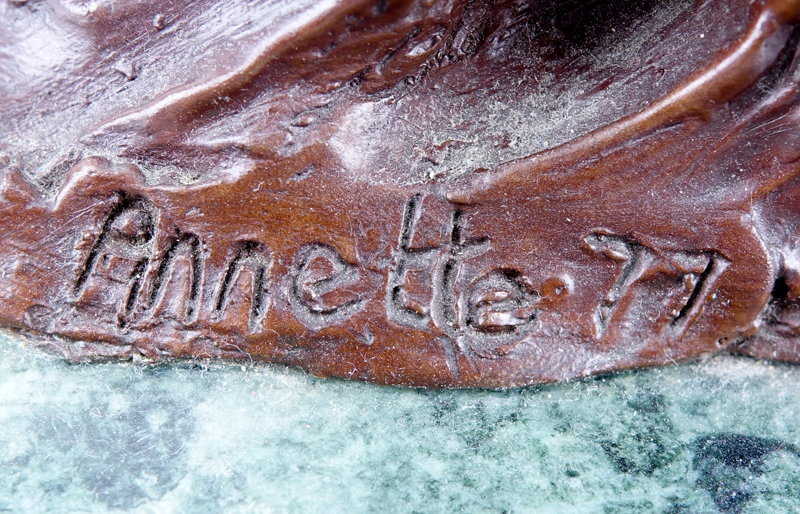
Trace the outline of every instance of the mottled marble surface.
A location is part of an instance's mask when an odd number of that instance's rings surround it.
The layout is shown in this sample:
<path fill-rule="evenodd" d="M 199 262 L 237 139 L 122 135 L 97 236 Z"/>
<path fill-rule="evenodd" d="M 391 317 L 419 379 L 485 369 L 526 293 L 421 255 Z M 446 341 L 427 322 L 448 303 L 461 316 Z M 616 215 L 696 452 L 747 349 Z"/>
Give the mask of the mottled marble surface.
<path fill-rule="evenodd" d="M 575 513 L 800 513 L 800 367 L 723 356 L 696 363 L 547 386 L 498 392 L 406 390 L 315 378 L 285 366 L 192 362 L 152 365 L 122 363 L 72 365 L 24 345 L 6 333 L 0 342 L 0 512 L 222 512 Z"/>

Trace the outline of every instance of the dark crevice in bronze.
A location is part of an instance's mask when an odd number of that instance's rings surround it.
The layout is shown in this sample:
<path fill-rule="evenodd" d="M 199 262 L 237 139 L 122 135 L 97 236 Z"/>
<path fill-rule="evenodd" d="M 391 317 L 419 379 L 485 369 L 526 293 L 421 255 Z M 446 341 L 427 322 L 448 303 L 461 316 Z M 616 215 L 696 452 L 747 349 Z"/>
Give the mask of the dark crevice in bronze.
<path fill-rule="evenodd" d="M 251 297 L 250 316 L 248 322 L 250 332 L 255 332 L 266 314 L 268 289 L 267 290 L 268 276 L 272 266 L 270 254 L 261 244 L 255 241 L 246 241 L 239 244 L 239 249 L 226 268 L 224 276 L 215 304 L 215 316 L 218 320 L 222 318 L 228 303 L 228 297 L 231 290 L 235 285 L 241 273 L 245 268 L 249 268 L 252 274 L 251 287 Z"/>
<path fill-rule="evenodd" d="M 178 232 L 175 237 L 162 256 L 153 276 L 151 289 L 146 308 L 151 311 L 157 307 L 165 293 L 165 289 L 173 271 L 176 258 L 183 254 L 187 255 L 191 268 L 189 288 L 189 292 L 185 307 L 185 319 L 187 323 L 193 321 L 197 313 L 203 270 L 202 246 L 198 237 L 194 234 Z"/>
<path fill-rule="evenodd" d="M 719 270 L 718 257 L 712 256 L 708 256 L 708 264 L 699 276 L 690 296 L 683 307 L 678 314 L 670 323 L 673 330 L 685 323 L 692 311 L 696 309 L 696 305 L 706 288 L 707 282 L 714 272 Z"/>
<path fill-rule="evenodd" d="M 90 275 L 95 268 L 98 260 L 108 248 L 107 244 L 119 242 L 127 245 L 131 248 L 144 246 L 152 240 L 154 233 L 154 221 L 144 200 L 139 197 L 133 197 L 124 192 L 118 192 L 111 210 L 106 218 L 81 269 L 73 289 L 73 297 L 79 297 Z M 126 234 L 120 230 L 112 231 L 114 223 L 119 220 L 122 214 L 140 212 L 144 215 L 141 228 L 140 226 L 135 234 Z M 134 281 L 130 291 L 138 293 L 140 276 L 136 274 L 131 277 Z M 137 262 L 137 269 L 147 262 L 146 258 Z M 130 311 L 126 308 L 126 313 Z"/>
<path fill-rule="evenodd" d="M 130 277 L 130 287 L 124 303 L 124 309 L 118 317 L 118 324 L 122 329 L 127 323 L 127 319 L 133 311 L 136 304 L 141 287 L 147 263 L 145 260 L 140 260 L 135 265 L 135 267 Z"/>

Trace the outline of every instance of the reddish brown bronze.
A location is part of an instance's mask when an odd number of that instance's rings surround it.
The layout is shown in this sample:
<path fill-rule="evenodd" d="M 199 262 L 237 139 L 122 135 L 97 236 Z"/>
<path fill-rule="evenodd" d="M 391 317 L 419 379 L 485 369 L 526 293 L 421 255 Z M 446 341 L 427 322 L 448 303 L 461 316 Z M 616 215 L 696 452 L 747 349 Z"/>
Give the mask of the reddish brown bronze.
<path fill-rule="evenodd" d="M 16 0 L 0 4 L 0 324 L 43 336 L 70 359 L 196 357 L 267 360 L 297 365 L 313 373 L 391 384 L 439 387 L 508 387 L 686 360 L 723 351 L 800 363 L 800 0 L 640 1 L 420 1 L 164 2 L 124 0 L 28 2 Z"/>

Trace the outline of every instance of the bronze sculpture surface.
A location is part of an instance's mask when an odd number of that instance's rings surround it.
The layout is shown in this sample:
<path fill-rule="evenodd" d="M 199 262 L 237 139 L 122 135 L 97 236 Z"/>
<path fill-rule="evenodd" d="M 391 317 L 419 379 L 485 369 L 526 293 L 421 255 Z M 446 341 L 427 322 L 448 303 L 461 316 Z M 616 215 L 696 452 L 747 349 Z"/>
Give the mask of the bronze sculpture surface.
<path fill-rule="evenodd" d="M 280 3 L 82 1 L 0 3 L 0 271 L 0 324 L 44 335 L 70 359 L 196 357 L 270 360 L 298 365 L 317 375 L 431 387 L 506 387 L 679 361 L 721 351 L 800 362 L 800 107 L 800 1 L 785 0 L 545 2 L 441 0 L 284 2 Z"/>

